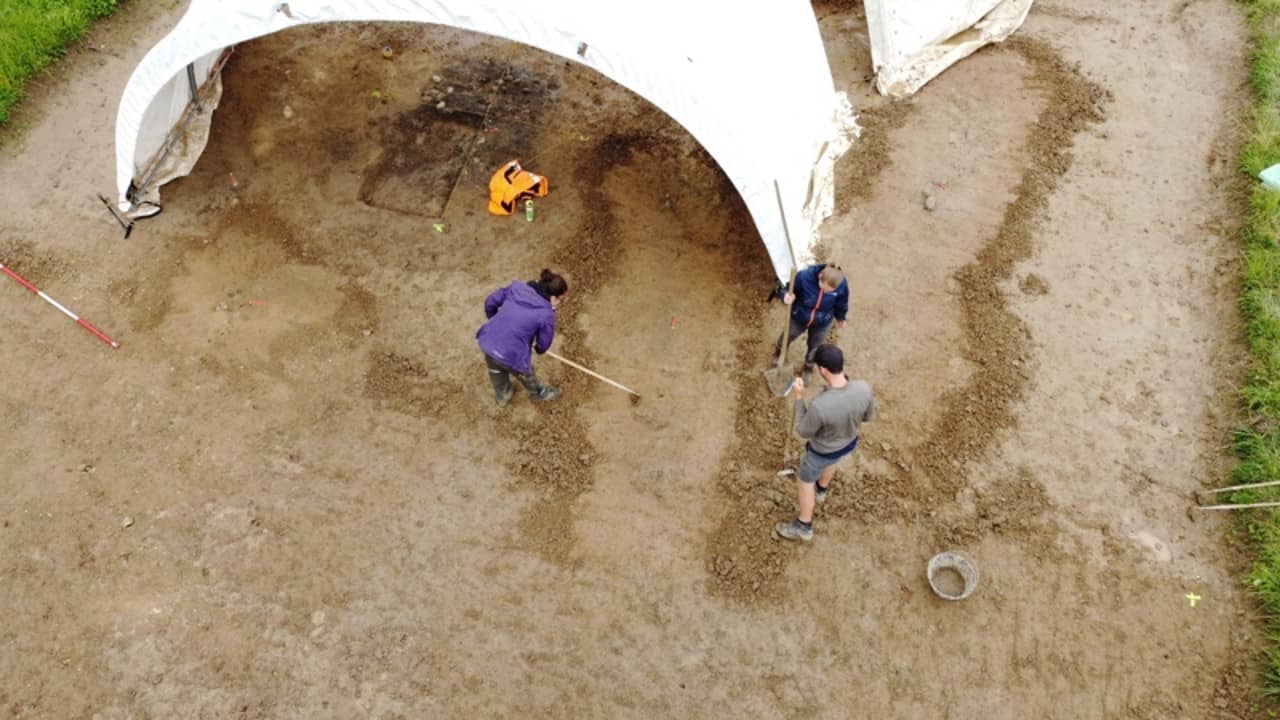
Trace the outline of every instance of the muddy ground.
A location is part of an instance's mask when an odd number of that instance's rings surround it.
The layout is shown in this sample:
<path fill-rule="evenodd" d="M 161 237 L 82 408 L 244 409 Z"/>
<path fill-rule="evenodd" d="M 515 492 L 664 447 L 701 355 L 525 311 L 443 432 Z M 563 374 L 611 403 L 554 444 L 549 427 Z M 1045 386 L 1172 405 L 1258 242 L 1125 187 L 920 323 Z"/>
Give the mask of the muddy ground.
<path fill-rule="evenodd" d="M 1017 40 L 961 62 L 910 100 L 892 103 L 873 94 L 864 20 L 858 3 L 815 4 L 836 82 L 862 114 L 863 135 L 838 166 L 837 214 L 825 224 L 822 254 L 851 273 L 850 326 L 837 333 L 854 373 L 875 386 L 880 414 L 819 515 L 811 547 L 782 546 L 767 529 L 792 513 L 792 487 L 775 475 L 788 451 L 788 406 L 767 396 L 762 378 L 781 311 L 765 302 L 773 274 L 743 205 L 712 159 L 682 129 L 644 101 L 583 68 L 518 45 L 434 27 L 368 25 L 303 28 L 240 45 L 227 69 L 211 142 L 191 176 L 164 188 L 164 212 L 123 239 L 93 194 L 112 188 L 114 107 L 130 70 L 182 11 L 168 3 L 134 0 L 72 53 L 60 74 L 43 79 L 0 151 L 0 258 L 123 342 L 113 352 L 11 283 L 2 286 L 0 521 L 0 715 L 25 718 L 581 716 L 1251 718 L 1260 627 L 1237 578 L 1243 561 L 1223 519 L 1187 513 L 1193 490 L 1223 484 L 1241 350 L 1238 335 L 1235 155 L 1245 91 L 1243 19 L 1228 1 L 1038 4 Z M 639 390 L 640 402 L 545 358 L 537 368 L 566 391 L 557 403 L 495 409 L 473 338 L 486 292 L 547 266 L 569 277 L 557 350 Z M 487 176 L 512 157 L 551 180 L 533 223 L 486 213 Z M 946 548 L 967 551 L 981 568 L 979 591 L 958 605 L 932 596 L 922 574 L 929 556 Z"/>

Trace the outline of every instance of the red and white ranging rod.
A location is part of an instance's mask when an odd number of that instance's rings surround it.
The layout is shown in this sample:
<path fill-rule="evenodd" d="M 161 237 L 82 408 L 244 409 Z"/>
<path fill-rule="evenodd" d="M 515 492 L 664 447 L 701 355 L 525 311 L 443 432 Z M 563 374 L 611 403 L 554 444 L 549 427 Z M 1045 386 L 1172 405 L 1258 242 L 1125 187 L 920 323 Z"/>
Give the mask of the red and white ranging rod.
<path fill-rule="evenodd" d="M 21 284 L 30 291 L 51 304 L 64 314 L 113 348 L 118 350 L 119 344 L 92 324 L 76 315 L 7 266 L 0 264 L 0 270 Z"/>

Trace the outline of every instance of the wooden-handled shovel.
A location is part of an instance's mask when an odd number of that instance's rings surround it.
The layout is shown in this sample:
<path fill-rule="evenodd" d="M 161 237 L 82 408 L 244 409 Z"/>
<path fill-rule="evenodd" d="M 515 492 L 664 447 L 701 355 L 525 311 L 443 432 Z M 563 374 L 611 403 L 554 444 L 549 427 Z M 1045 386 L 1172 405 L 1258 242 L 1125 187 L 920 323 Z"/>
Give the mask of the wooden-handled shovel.
<path fill-rule="evenodd" d="M 782 340 L 776 367 L 764 372 L 767 385 L 772 393 L 780 397 L 786 395 L 790 389 L 793 378 L 789 368 L 785 368 L 785 361 L 788 349 L 790 337 L 790 329 L 791 307 L 784 302 Z M 779 186 L 775 179 L 774 184 L 780 214 L 792 265 L 787 290 L 794 293 L 794 288 L 798 267 L 787 223 Z"/>

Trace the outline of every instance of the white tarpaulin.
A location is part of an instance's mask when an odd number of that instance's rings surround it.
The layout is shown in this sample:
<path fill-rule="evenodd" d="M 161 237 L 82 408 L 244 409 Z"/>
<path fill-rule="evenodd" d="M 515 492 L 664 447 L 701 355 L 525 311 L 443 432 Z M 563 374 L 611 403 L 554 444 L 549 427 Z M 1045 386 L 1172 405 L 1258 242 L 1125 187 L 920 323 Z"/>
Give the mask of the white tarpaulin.
<path fill-rule="evenodd" d="M 780 278 L 792 267 L 792 248 L 800 263 L 809 259 L 822 221 L 833 210 L 833 163 L 848 147 L 855 127 L 847 99 L 835 91 L 816 20 L 808 0 L 779 0 L 745 6 L 736 0 L 655 0 L 627 6 L 596 0 L 543 0 L 534 3 L 511 0 L 291 0 L 286 3 L 257 0 L 194 0 L 175 29 L 149 52 L 132 75 L 123 94 L 116 127 L 117 179 L 121 210 L 134 215 L 145 213 L 142 203 L 158 200 L 157 184 L 188 170 L 203 147 L 202 138 L 181 142 L 191 111 L 176 98 L 189 98 L 191 86 L 202 87 L 216 71 L 223 49 L 242 41 L 308 23 L 344 21 L 402 21 L 440 24 L 509 39 L 585 64 L 649 100 L 688 130 L 718 162 L 744 199 Z M 190 155 L 188 161 L 157 163 L 157 157 L 182 148 Z M 785 230 L 789 229 L 794 247 L 789 249 Z"/>
<path fill-rule="evenodd" d="M 1024 22 L 1033 0 L 864 0 L 877 88 L 883 94 L 895 97 L 910 95 L 951 65 L 987 44 L 1003 41 Z"/>

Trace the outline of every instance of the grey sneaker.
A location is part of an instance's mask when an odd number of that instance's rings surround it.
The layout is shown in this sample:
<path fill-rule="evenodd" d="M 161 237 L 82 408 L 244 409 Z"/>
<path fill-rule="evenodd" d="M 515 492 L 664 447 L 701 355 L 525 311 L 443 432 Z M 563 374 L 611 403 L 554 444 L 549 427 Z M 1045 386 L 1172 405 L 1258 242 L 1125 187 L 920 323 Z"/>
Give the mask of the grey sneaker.
<path fill-rule="evenodd" d="M 530 396 L 534 401 L 553 401 L 561 395 L 561 389 L 557 387 L 547 386 L 537 395 Z"/>
<path fill-rule="evenodd" d="M 812 527 L 805 527 L 797 520 L 779 523 L 774 528 L 775 535 L 782 539 L 793 540 L 808 542 L 812 540 L 813 534 Z"/>
<path fill-rule="evenodd" d="M 499 408 L 505 408 L 514 395 L 514 386 L 508 386 L 505 392 L 501 393 L 496 396 L 496 401 Z"/>
<path fill-rule="evenodd" d="M 825 488 L 815 485 L 815 499 L 818 504 L 822 504 L 825 503 L 829 496 L 831 487 Z"/>

